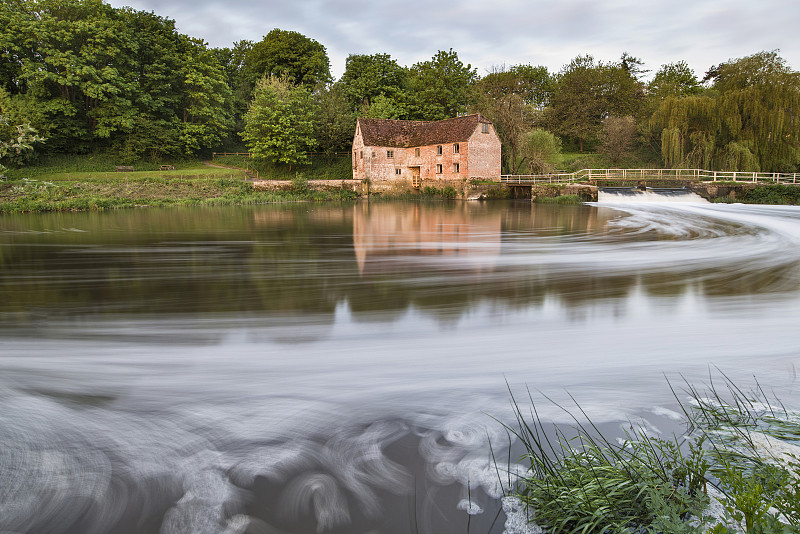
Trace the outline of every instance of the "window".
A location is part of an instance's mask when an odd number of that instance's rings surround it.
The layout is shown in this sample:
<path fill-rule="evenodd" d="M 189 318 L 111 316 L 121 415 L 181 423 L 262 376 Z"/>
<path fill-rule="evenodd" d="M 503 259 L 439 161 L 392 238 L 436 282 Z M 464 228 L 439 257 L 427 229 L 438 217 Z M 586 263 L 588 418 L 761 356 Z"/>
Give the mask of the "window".
<path fill-rule="evenodd" d="M 438 145 L 437 148 L 437 155 L 442 155 L 443 153 L 443 149 L 442 145 Z"/>
<path fill-rule="evenodd" d="M 442 164 L 437 164 L 436 167 L 436 172 L 437 174 L 441 174 L 443 172 L 443 168 Z"/>
<path fill-rule="evenodd" d="M 453 173 L 458 173 L 460 172 L 460 168 L 459 163 L 454 163 L 453 166 Z"/>
<path fill-rule="evenodd" d="M 415 157 L 420 157 L 420 148 L 415 148 Z"/>
<path fill-rule="evenodd" d="M 402 172 L 401 168 L 396 168 L 395 170 L 395 174 L 397 175 L 401 175 L 402 173 Z"/>
<path fill-rule="evenodd" d="M 487 123 L 482 123 L 482 133 L 489 133 L 489 124 Z"/>
<path fill-rule="evenodd" d="M 363 161 L 364 157 L 364 153 L 362 150 L 360 153 L 360 157 Z"/>
<path fill-rule="evenodd" d="M 387 158 L 389 159 L 393 159 L 394 155 L 394 151 L 392 150 L 387 150 Z"/>
<path fill-rule="evenodd" d="M 453 146 L 453 153 L 456 154 L 460 152 L 460 148 L 459 143 L 454 143 Z"/>
<path fill-rule="evenodd" d="M 372 158 L 375 158 L 376 154 L 375 151 L 372 151 Z"/>

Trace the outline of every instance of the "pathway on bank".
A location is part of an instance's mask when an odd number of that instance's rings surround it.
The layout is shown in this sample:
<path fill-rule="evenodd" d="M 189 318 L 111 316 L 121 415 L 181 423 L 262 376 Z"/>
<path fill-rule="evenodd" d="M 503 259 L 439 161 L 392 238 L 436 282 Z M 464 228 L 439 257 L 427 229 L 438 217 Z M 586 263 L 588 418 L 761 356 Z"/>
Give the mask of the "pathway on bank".
<path fill-rule="evenodd" d="M 256 177 L 252 172 L 247 169 L 239 167 L 228 165 L 223 165 L 215 163 L 209 160 L 205 160 L 201 162 L 207 166 L 215 168 L 220 168 L 238 170 L 245 172 L 247 177 L 244 181 L 252 182 L 256 181 Z"/>

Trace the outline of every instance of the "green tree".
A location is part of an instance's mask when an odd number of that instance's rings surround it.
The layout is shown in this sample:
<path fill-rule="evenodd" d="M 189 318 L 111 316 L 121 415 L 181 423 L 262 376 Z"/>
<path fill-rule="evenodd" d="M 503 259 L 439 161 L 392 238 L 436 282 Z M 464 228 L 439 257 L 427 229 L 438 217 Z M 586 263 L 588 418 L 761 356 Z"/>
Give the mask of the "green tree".
<path fill-rule="evenodd" d="M 451 49 L 447 52 L 439 50 L 431 60 L 417 63 L 411 67 L 409 74 L 409 118 L 421 120 L 440 120 L 456 116 L 460 113 L 465 112 L 471 102 L 473 94 L 472 89 L 477 79 L 477 73 L 469 64 L 465 65 L 459 60 L 457 53 Z"/>
<path fill-rule="evenodd" d="M 642 83 L 638 81 L 632 72 L 632 66 L 619 63 L 604 64 L 596 62 L 591 55 L 577 57 L 562 69 L 557 78 L 556 87 L 551 103 L 551 107 L 547 110 L 546 120 L 555 133 L 570 138 L 577 139 L 582 153 L 586 141 L 595 143 L 599 140 L 604 119 L 610 116 L 634 115 L 639 111 L 644 95 Z"/>
<path fill-rule="evenodd" d="M 355 128 L 356 118 L 345 95 L 344 88 L 340 82 L 321 89 L 314 96 L 314 135 L 318 148 L 329 155 L 337 151 L 349 151 Z"/>
<path fill-rule="evenodd" d="M 800 73 L 792 70 L 776 51 L 764 51 L 743 58 L 726 62 L 713 69 L 713 88 L 720 92 L 719 109 L 722 128 L 720 140 L 725 146 L 723 150 L 740 152 L 744 146 L 751 151 L 761 170 L 772 172 L 790 172 L 796 170 L 800 159 L 800 123 L 797 119 L 797 111 L 800 107 Z M 730 147 L 728 143 L 737 143 L 739 147 Z"/>
<path fill-rule="evenodd" d="M 670 166 L 711 167 L 726 170 L 759 170 L 771 172 L 795 172 L 800 164 L 800 121 L 796 121 L 795 110 L 800 109 L 800 73 L 789 68 L 784 60 L 775 51 L 759 53 L 723 63 L 710 69 L 704 80 L 712 82 L 712 89 L 704 96 L 672 96 L 663 100 L 650 119 L 650 131 L 661 137 L 663 163 Z"/>
<path fill-rule="evenodd" d="M 263 78 L 256 86 L 253 99 L 245 118 L 245 129 L 241 136 L 250 148 L 254 159 L 292 165 L 296 163 L 308 163 L 308 152 L 315 147 L 312 104 L 310 93 L 303 86 L 295 86 L 288 79 L 272 76 Z"/>
<path fill-rule="evenodd" d="M 277 29 L 272 30 L 259 42 L 254 44 L 247 54 L 245 61 L 245 69 L 248 79 L 254 84 L 264 76 L 270 77 L 274 76 L 286 78 L 296 84 L 303 85 L 312 89 L 332 81 L 329 60 L 325 47 L 318 42 L 297 32 Z"/>
<path fill-rule="evenodd" d="M 185 154 L 192 154 L 220 144 L 232 125 L 232 93 L 226 82 L 223 69 L 209 49 L 201 41 L 188 40 L 186 44 L 185 61 L 182 71 L 184 75 L 182 91 L 181 128 L 180 138 Z"/>
<path fill-rule="evenodd" d="M 637 134 L 637 126 L 633 117 L 629 115 L 624 117 L 609 117 L 604 120 L 601 142 L 601 152 L 607 156 L 612 165 L 618 165 L 622 159 L 630 155 L 635 145 Z"/>
<path fill-rule="evenodd" d="M 662 65 L 648 85 L 647 88 L 648 95 L 660 101 L 671 96 L 681 96 L 698 94 L 703 90 L 694 72 L 685 61 L 681 61 Z"/>
<path fill-rule="evenodd" d="M 536 122 L 541 119 L 542 110 L 549 102 L 552 94 L 553 82 L 545 67 L 534 67 L 530 65 L 518 65 L 510 68 L 498 67 L 475 83 L 474 100 L 471 110 L 482 114 L 493 122 L 503 145 L 503 167 L 513 173 L 517 173 L 520 162 L 518 156 L 518 144 L 523 133 L 531 129 Z"/>
<path fill-rule="evenodd" d="M 660 137 L 662 158 L 666 166 L 672 168 L 686 167 L 691 168 L 710 168 L 715 149 L 716 141 L 720 126 L 716 99 L 706 96 L 685 96 L 683 97 L 668 97 L 661 104 L 650 120 L 650 129 Z"/>
<path fill-rule="evenodd" d="M 38 135 L 35 129 L 21 119 L 19 112 L 12 103 L 10 96 L 4 89 L 0 87 L 0 179 L 5 179 L 3 173 L 6 169 L 3 163 L 22 165 L 32 154 L 36 143 L 40 143 L 45 140 Z"/>
<path fill-rule="evenodd" d="M 344 92 L 354 111 L 373 104 L 376 97 L 384 97 L 394 102 L 402 100 L 407 90 L 408 78 L 408 70 L 402 67 L 388 54 L 360 55 L 352 54 L 346 59 L 345 70 L 340 81 Z"/>
<path fill-rule="evenodd" d="M 179 34 L 172 21 L 147 12 L 114 8 L 99 0 L 15 0 L 0 8 L 0 26 L 3 30 L 0 46 L 3 56 L 11 59 L 6 89 L 30 111 L 31 124 L 49 138 L 48 147 L 56 151 L 85 151 L 96 147 L 111 148 L 134 158 L 149 150 L 173 154 L 186 153 L 208 148 L 218 142 L 218 133 L 225 133 L 230 94 L 219 82 L 224 76 L 216 59 L 207 52 L 204 44 Z"/>
<path fill-rule="evenodd" d="M 536 128 L 522 134 L 519 142 L 521 158 L 528 170 L 532 174 L 543 174 L 552 172 L 556 164 L 560 161 L 561 147 L 561 140 L 551 133 L 542 129 Z"/>

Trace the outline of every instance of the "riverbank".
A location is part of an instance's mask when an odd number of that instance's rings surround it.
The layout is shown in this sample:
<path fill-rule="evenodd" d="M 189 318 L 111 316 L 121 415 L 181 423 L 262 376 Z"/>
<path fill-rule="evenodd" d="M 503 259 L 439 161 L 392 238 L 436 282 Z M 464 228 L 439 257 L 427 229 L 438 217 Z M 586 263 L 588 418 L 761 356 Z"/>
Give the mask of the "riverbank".
<path fill-rule="evenodd" d="M 213 177 L 171 178 L 149 176 L 139 177 L 114 173 L 108 177 L 58 181 L 27 179 L 0 183 L 0 213 L 44 212 L 51 211 L 99 211 L 118 208 L 209 205 L 247 205 L 277 202 L 342 200 L 357 198 L 357 193 L 340 188 L 325 190 L 312 189 L 303 183 L 293 183 L 290 187 L 280 190 L 269 190 L 257 188 L 251 183 L 238 179 Z"/>
<path fill-rule="evenodd" d="M 597 188 L 592 186 L 544 184 L 524 187 L 492 182 L 455 181 L 434 185 L 427 184 L 419 190 L 411 189 L 402 183 L 374 183 L 351 180 L 308 180 L 300 176 L 292 180 L 269 180 L 247 181 L 248 175 L 236 169 L 204 167 L 160 172 L 151 171 L 129 172 L 85 172 L 46 174 L 31 178 L 0 182 L 0 213 L 104 210 L 116 208 L 215 205 L 247 205 L 279 202 L 348 200 L 365 197 L 388 200 L 444 199 L 477 200 L 524 198 L 540 203 L 571 204 L 597 200 Z M 800 188 L 780 185 L 728 184 L 700 184 L 690 184 L 690 189 L 711 202 L 792 205 L 800 205 Z"/>

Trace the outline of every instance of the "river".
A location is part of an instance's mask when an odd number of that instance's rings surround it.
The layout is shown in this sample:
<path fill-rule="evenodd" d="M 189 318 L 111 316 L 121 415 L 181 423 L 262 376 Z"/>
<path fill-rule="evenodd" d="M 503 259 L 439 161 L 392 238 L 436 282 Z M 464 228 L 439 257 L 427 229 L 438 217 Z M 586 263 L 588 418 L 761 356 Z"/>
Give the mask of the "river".
<path fill-rule="evenodd" d="M 701 384 L 722 373 L 744 387 L 757 381 L 788 404 L 800 405 L 796 372 L 800 359 L 800 208 L 667 202 L 611 197 L 594 204 L 557 206 L 512 202 L 297 204 L 231 208 L 149 209 L 94 213 L 0 215 L 0 531 L 40 533 L 462 533 L 500 534 L 504 528 L 497 498 L 502 492 L 491 454 L 507 457 L 508 436 L 500 422 L 511 423 L 510 391 L 525 405 L 532 398 L 543 421 L 568 424 L 573 398 L 593 421 L 611 430 L 633 418 L 655 431 L 680 431 L 671 384 Z"/>

